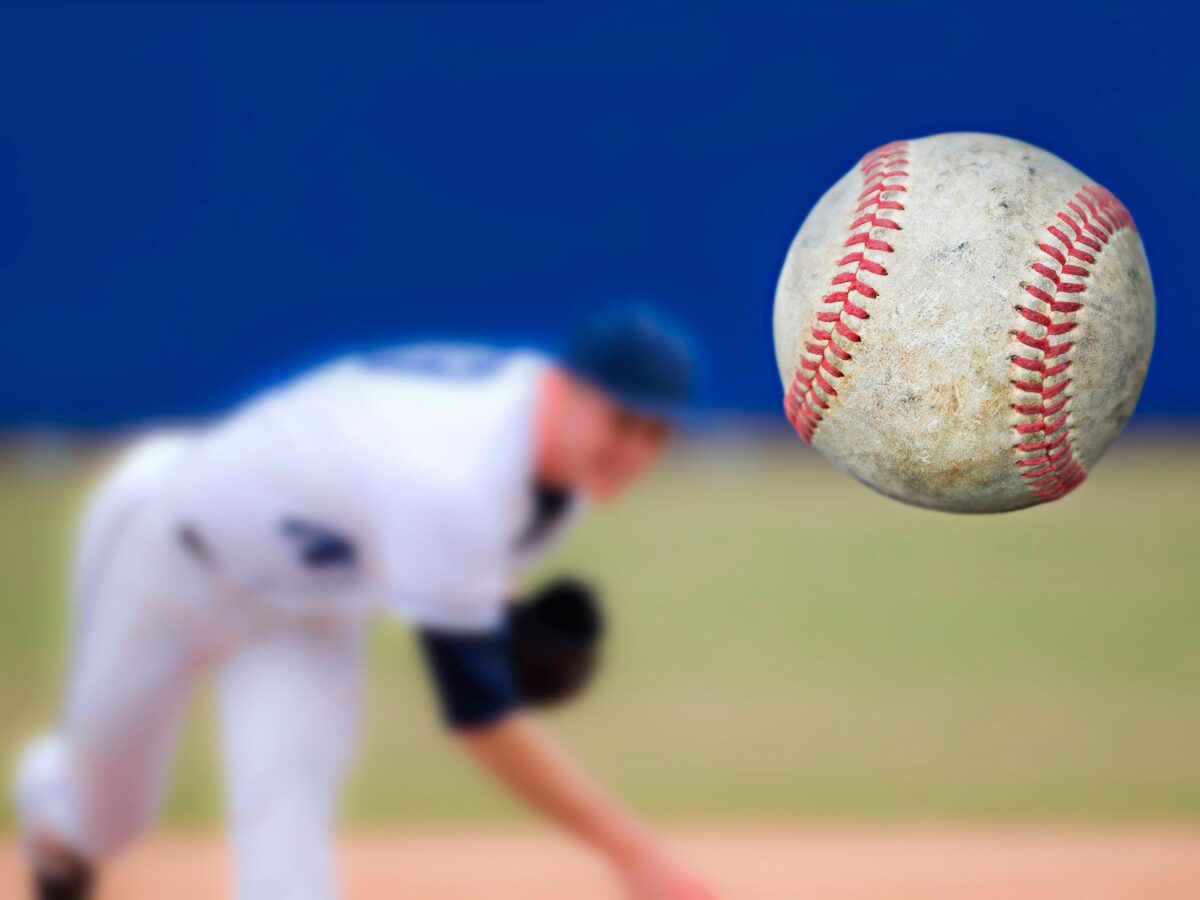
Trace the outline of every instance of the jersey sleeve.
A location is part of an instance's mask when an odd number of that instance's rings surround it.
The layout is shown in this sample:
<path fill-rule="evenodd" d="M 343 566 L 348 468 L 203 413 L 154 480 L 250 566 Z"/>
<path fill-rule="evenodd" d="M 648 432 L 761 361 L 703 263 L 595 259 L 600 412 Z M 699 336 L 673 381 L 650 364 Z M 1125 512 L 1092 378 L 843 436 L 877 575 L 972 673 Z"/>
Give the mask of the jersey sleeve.
<path fill-rule="evenodd" d="M 520 707 L 521 699 L 510 661 L 508 633 L 504 626 L 485 633 L 467 634 L 423 628 L 418 632 L 427 667 L 437 692 L 443 720 L 450 729 L 465 730 L 483 727 L 496 721 Z"/>

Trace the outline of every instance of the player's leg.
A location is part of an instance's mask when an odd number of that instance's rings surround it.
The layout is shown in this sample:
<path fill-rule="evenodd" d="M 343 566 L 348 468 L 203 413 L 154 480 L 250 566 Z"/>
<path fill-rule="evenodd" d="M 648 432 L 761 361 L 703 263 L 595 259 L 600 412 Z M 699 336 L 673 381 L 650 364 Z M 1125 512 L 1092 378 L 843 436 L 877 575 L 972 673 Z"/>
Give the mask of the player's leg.
<path fill-rule="evenodd" d="M 161 528 L 149 517 L 144 492 L 132 489 L 131 476 L 145 473 L 128 465 L 98 493 L 85 518 L 77 554 L 74 636 L 65 707 L 57 730 L 31 745 L 20 761 L 16 782 L 16 800 L 42 897 L 73 898 L 86 896 L 92 867 L 146 829 L 154 814 L 167 768 L 172 734 L 200 663 L 193 639 L 198 633 L 175 602 L 184 590 L 200 590 L 199 573 L 190 568 Z"/>
<path fill-rule="evenodd" d="M 221 668 L 219 690 L 238 900 L 330 900 L 337 895 L 333 840 L 340 787 L 353 755 L 360 719 L 363 625 L 357 624 L 291 626 L 271 631 L 240 650 Z"/>

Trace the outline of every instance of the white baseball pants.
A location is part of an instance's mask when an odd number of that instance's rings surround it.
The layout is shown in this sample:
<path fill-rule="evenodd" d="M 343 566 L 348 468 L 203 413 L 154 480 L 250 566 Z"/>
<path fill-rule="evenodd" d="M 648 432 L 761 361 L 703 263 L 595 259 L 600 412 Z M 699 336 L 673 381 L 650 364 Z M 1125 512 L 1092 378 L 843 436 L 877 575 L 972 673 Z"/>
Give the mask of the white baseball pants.
<path fill-rule="evenodd" d="M 329 900 L 337 895 L 332 843 L 339 789 L 353 754 L 359 724 L 364 622 L 359 618 L 340 621 L 307 619 L 261 608 L 229 587 L 178 541 L 177 524 L 155 499 L 155 489 L 181 451 L 181 438 L 163 437 L 146 442 L 132 454 L 94 497 L 81 530 L 76 563 L 73 647 L 65 703 L 58 730 L 33 744 L 21 760 L 15 787 L 20 814 L 29 833 L 47 832 L 88 857 L 102 861 L 143 833 L 154 820 L 167 774 L 176 726 L 197 681 L 208 672 L 216 673 L 238 900 Z"/>

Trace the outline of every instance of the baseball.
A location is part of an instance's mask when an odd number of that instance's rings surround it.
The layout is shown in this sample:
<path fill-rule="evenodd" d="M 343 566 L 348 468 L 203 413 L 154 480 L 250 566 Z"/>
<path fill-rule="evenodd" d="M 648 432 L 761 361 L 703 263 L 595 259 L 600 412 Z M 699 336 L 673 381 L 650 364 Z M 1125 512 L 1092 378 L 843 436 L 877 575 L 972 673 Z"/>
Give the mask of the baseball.
<path fill-rule="evenodd" d="M 1001 512 L 1060 498 L 1079 485 L 1129 419 L 1144 381 L 1153 342 L 1154 296 L 1147 260 L 1131 215 L 1114 195 L 1058 157 L 1029 144 L 996 135 L 957 133 L 893 142 L 869 153 L 825 194 L 807 217 L 788 252 L 775 295 L 774 337 L 787 417 L 799 435 L 842 469 L 887 496 L 924 507 L 965 512 Z"/>

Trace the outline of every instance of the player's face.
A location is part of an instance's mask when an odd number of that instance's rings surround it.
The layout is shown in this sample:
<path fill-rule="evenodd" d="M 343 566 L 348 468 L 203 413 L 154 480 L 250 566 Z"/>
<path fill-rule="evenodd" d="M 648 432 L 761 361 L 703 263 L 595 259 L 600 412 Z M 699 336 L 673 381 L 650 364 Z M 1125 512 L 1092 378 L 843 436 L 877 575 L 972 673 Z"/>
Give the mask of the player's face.
<path fill-rule="evenodd" d="M 576 436 L 577 486 L 593 500 L 602 502 L 614 499 L 658 458 L 670 437 L 670 428 L 665 422 L 620 406 L 598 392 L 588 391 L 584 399 L 584 420 Z"/>

